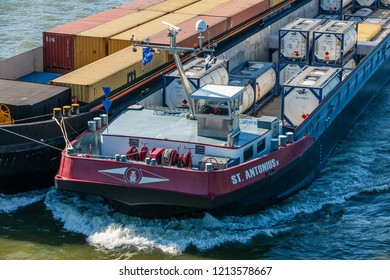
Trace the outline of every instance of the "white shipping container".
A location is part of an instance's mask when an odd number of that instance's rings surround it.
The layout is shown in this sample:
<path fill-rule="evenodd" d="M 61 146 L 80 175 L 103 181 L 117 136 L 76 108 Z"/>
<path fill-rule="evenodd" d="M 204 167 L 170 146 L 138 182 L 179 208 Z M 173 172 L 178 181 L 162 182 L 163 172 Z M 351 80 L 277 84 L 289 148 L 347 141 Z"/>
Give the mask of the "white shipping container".
<path fill-rule="evenodd" d="M 380 6 L 385 7 L 390 7 L 390 0 L 380 0 L 379 3 Z"/>
<path fill-rule="evenodd" d="M 314 54 L 317 59 L 330 62 L 339 60 L 342 55 L 346 55 L 356 44 L 357 40 L 356 24 L 351 21 L 333 21 L 328 22 L 327 24 L 315 32 Z"/>
<path fill-rule="evenodd" d="M 299 59 L 303 59 L 308 60 L 308 52 L 311 48 L 313 36 L 313 30 L 317 29 L 321 25 L 323 20 L 319 19 L 315 19 L 299 18 L 293 22 L 288 24 L 279 30 L 280 41 L 280 47 L 279 49 L 282 56 L 292 60 Z"/>
<path fill-rule="evenodd" d="M 291 78 L 295 76 L 305 65 L 301 64 L 289 64 L 280 69 L 279 72 L 279 84 L 282 85 Z"/>
<path fill-rule="evenodd" d="M 357 4 L 361 6 L 369 7 L 370 6 L 374 6 L 376 2 L 376 0 L 355 0 L 356 4 Z"/>
<path fill-rule="evenodd" d="M 369 18 L 365 19 L 362 23 L 373 24 L 378 24 L 382 26 L 382 27 L 387 25 L 389 23 L 390 19 L 390 18 Z"/>
<path fill-rule="evenodd" d="M 284 90 L 283 97 L 283 105 L 284 119 L 290 121 L 292 125 L 297 126 L 301 124 L 317 107 L 320 103 L 340 82 L 340 78 L 338 74 L 340 70 L 339 68 L 323 67 L 317 67 L 307 66 L 295 77 L 286 82 L 283 86 Z"/>
<path fill-rule="evenodd" d="M 228 85 L 228 74 L 227 70 L 224 66 L 226 61 L 222 60 L 217 60 L 217 62 L 211 66 L 210 71 L 207 71 L 205 67 L 205 59 L 201 58 L 196 58 L 183 66 L 186 75 L 190 80 L 199 79 L 199 88 L 206 84 Z M 170 74 L 166 76 L 174 77 L 166 87 L 165 90 L 165 102 L 167 106 L 172 107 L 180 107 L 188 105 L 188 99 L 177 70 Z M 190 82 L 192 92 L 197 89 L 194 84 Z"/>
<path fill-rule="evenodd" d="M 369 8 L 360 8 L 360 9 L 352 13 L 353 12 L 348 12 L 345 14 L 346 18 L 344 19 L 351 21 L 362 22 L 365 18 L 371 14 L 372 14 L 373 10 Z"/>
<path fill-rule="evenodd" d="M 321 0 L 320 3 L 320 7 L 321 7 L 323 11 L 333 12 L 337 12 L 341 10 L 341 8 L 343 8 L 350 4 L 353 1 L 351 0 Z"/>

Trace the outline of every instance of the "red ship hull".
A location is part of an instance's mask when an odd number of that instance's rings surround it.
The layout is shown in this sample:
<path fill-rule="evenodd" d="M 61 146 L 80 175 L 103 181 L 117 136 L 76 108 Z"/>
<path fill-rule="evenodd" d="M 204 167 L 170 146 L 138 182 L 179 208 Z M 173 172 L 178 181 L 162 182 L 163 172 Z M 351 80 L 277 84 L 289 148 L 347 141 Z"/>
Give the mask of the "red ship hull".
<path fill-rule="evenodd" d="M 218 216 L 227 215 L 241 215 L 253 213 L 272 204 L 290 195 L 309 183 L 312 179 L 316 158 L 308 156 L 307 151 L 314 145 L 314 138 L 306 137 L 298 141 L 270 154 L 224 170 L 202 171 L 163 166 L 154 166 L 132 161 L 122 162 L 76 156 L 70 156 L 65 153 L 62 154 L 61 165 L 55 180 L 55 184 L 58 189 L 98 195 L 104 197 L 113 202 L 128 213 L 133 215 L 147 217 L 169 217 L 178 216 L 193 212 L 208 212 Z"/>

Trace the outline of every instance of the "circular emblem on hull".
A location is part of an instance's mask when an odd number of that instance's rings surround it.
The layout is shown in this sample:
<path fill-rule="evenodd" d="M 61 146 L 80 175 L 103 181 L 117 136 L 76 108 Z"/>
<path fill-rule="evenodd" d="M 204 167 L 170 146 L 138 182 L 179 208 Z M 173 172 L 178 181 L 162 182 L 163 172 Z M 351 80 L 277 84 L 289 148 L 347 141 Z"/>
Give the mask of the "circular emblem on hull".
<path fill-rule="evenodd" d="M 142 178 L 141 172 L 138 169 L 134 168 L 128 168 L 126 171 L 125 175 L 125 179 L 128 183 L 137 184 L 139 183 Z"/>

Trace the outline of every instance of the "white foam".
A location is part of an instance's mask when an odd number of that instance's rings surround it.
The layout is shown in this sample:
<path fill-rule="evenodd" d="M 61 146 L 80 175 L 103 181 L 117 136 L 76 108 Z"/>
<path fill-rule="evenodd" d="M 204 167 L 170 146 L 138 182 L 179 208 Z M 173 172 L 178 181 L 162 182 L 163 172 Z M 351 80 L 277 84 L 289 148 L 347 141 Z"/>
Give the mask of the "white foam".
<path fill-rule="evenodd" d="M 16 194 L 11 195 L 3 194 L 0 193 L 0 213 L 2 212 L 9 213 L 13 212 L 19 209 L 20 208 L 25 207 L 32 204 L 37 202 L 43 199 L 45 195 L 46 190 L 43 190 L 39 191 L 34 191 Z"/>

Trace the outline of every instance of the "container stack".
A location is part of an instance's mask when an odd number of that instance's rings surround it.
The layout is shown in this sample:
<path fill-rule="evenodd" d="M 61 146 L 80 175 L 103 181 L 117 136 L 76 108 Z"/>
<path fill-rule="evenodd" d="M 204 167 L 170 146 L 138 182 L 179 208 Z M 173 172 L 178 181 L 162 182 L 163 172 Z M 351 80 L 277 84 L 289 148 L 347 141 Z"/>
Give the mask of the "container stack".
<path fill-rule="evenodd" d="M 287 124 L 293 126 L 298 126 L 317 108 L 319 104 L 341 81 L 341 71 L 339 68 L 327 67 L 321 67 L 305 66 L 299 74 L 286 82 L 283 86 L 282 111 L 282 120 Z"/>
<path fill-rule="evenodd" d="M 312 48 L 313 35 L 313 31 L 318 29 L 322 25 L 324 21 L 320 19 L 300 18 L 285 26 L 279 30 L 279 48 L 278 46 L 279 54 L 279 78 L 278 76 L 279 84 L 281 85 L 302 69 L 306 65 L 310 65 L 310 52 Z"/>
<path fill-rule="evenodd" d="M 331 20 L 314 32 L 312 59 L 312 65 L 318 66 L 322 65 L 324 66 L 343 67 L 350 59 L 355 58 L 357 46 L 357 23 L 352 21 L 339 21 Z"/>
<path fill-rule="evenodd" d="M 276 93 L 277 79 L 276 75 L 275 64 L 268 62 L 262 62 L 248 61 L 233 69 L 229 74 L 229 85 L 236 86 L 242 86 L 246 88 L 246 90 L 243 94 L 243 103 L 240 109 L 240 113 L 243 113 L 249 110 L 256 111 L 263 106 L 264 103 Z"/>

